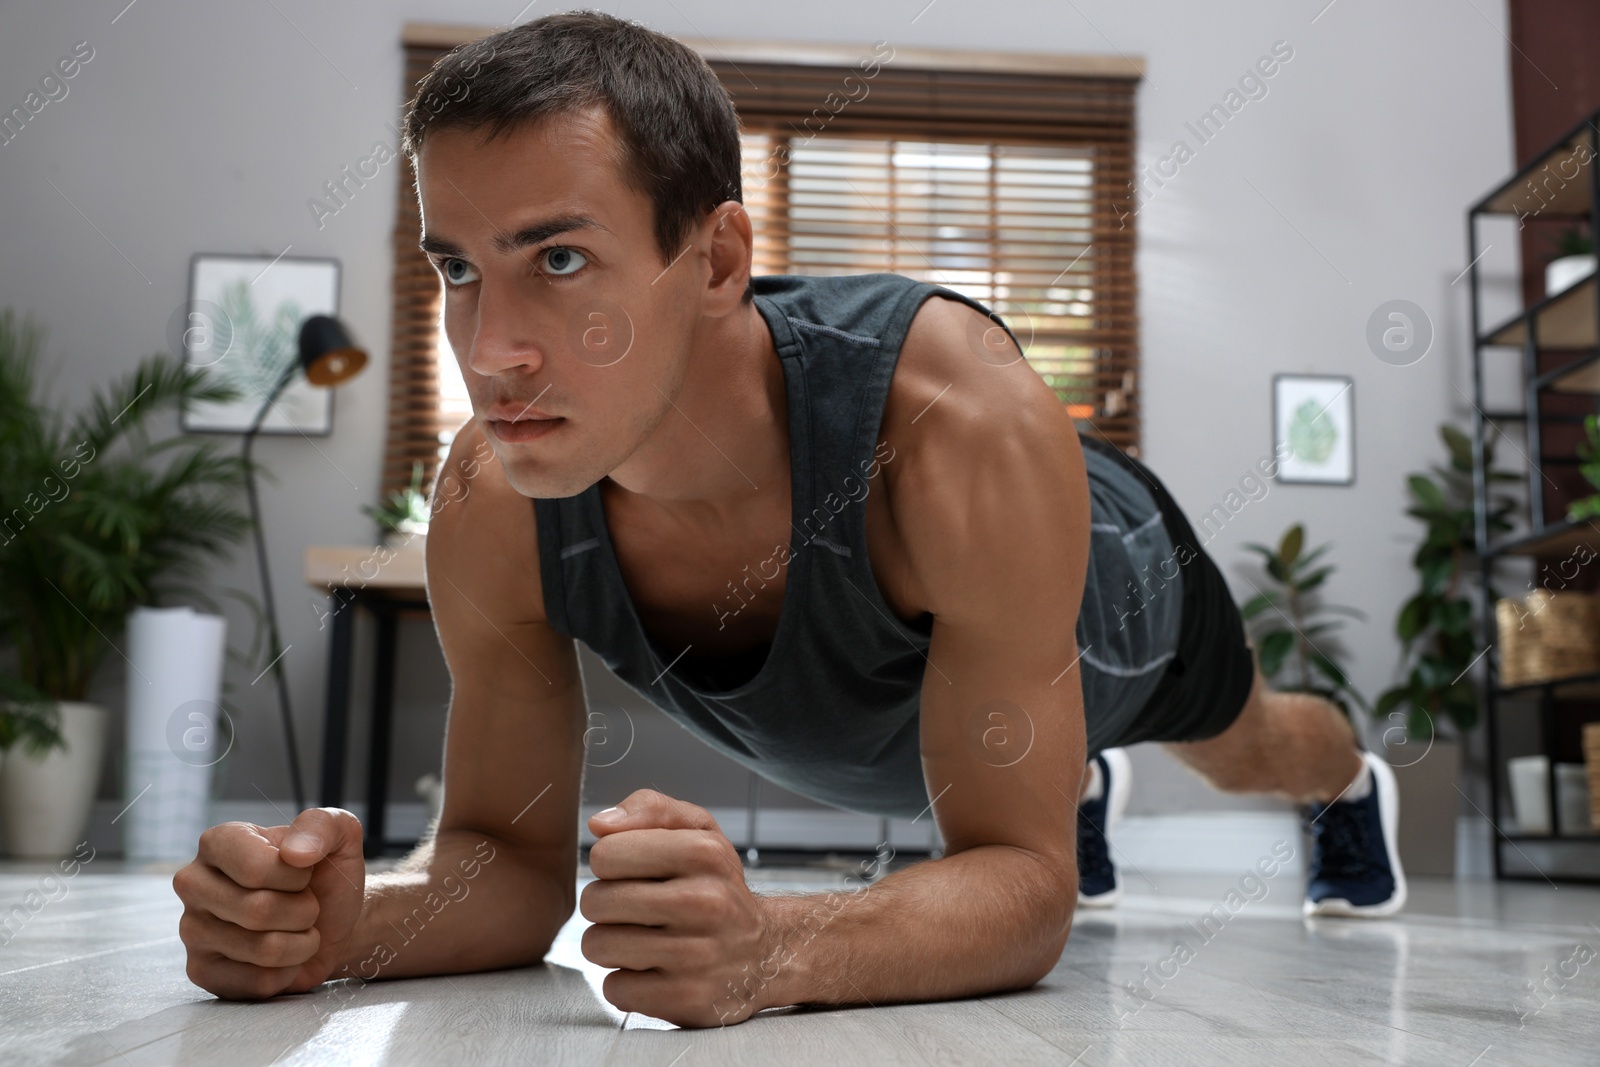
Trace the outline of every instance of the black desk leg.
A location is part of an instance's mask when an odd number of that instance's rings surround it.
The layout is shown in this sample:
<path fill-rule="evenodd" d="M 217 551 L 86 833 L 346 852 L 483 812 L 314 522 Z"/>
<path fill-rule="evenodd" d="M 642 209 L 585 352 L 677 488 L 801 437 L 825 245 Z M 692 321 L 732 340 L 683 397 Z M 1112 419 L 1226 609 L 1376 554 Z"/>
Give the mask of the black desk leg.
<path fill-rule="evenodd" d="M 330 657 L 326 688 L 321 776 L 321 806 L 342 807 L 344 803 L 344 773 L 347 744 L 355 598 L 353 593 L 344 589 L 335 589 L 331 591 L 332 610 L 332 631 L 330 643 Z"/>
<path fill-rule="evenodd" d="M 390 603 L 373 604 L 378 629 L 373 685 L 371 740 L 369 749 L 368 798 L 364 852 L 368 858 L 381 855 L 384 849 L 386 812 L 398 625 L 398 612 Z"/>

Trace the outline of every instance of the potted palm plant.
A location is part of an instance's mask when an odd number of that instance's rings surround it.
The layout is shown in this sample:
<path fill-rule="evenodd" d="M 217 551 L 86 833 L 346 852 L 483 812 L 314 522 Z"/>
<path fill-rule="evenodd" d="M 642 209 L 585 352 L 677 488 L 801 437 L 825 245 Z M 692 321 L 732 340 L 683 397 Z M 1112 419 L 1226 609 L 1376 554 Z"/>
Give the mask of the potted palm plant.
<path fill-rule="evenodd" d="M 233 400 L 232 392 L 166 356 L 152 356 L 70 418 L 48 405 L 37 388 L 35 371 L 44 336 L 38 326 L 0 311 L 0 590 L 0 832 L 11 855 L 52 857 L 67 853 L 80 838 L 98 783 L 107 709 L 86 701 L 91 678 L 119 639 L 130 611 L 186 591 L 203 602 L 208 598 L 195 584 L 207 559 L 221 554 L 248 530 L 248 519 L 235 503 L 245 470 L 242 459 L 185 436 L 151 440 L 150 419 L 185 402 Z"/>

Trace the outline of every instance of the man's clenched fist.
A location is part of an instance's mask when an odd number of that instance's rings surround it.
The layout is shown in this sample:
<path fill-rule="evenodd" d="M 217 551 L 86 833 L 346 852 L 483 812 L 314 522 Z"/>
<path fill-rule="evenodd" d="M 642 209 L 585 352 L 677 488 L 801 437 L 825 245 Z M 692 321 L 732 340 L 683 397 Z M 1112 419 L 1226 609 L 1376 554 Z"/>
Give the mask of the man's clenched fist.
<path fill-rule="evenodd" d="M 196 859 L 175 874 L 172 885 L 185 906 L 178 930 L 188 952 L 187 975 L 196 985 L 224 999 L 263 999 L 282 993 L 306 992 L 323 983 L 339 964 L 362 909 L 365 871 L 360 823 L 352 813 L 335 807 L 304 810 L 290 825 L 266 828 L 243 822 L 224 823 L 202 833 Z"/>
<path fill-rule="evenodd" d="M 770 1002 L 764 994 L 748 1000 L 733 995 L 768 954 L 772 935 L 762 903 L 747 887 L 740 858 L 707 810 L 651 790 L 638 790 L 616 807 L 591 817 L 589 827 L 599 840 L 591 847 L 589 865 L 597 880 L 584 887 L 579 911 L 594 924 L 583 933 L 582 952 L 594 964 L 619 969 L 608 975 L 602 986 L 606 999 L 623 1011 L 637 1011 L 684 1026 L 711 1026 L 741 1021 Z"/>

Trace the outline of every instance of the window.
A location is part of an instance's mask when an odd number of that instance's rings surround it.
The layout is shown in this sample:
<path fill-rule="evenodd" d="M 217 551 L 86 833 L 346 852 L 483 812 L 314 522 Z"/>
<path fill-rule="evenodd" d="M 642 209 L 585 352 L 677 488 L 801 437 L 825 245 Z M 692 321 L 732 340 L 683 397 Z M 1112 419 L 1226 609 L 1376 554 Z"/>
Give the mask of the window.
<path fill-rule="evenodd" d="M 472 409 L 466 386 L 446 335 L 441 313 L 434 342 L 437 363 L 439 367 L 438 388 L 438 407 L 440 430 L 441 460 L 456 429 L 472 416 Z"/>
<path fill-rule="evenodd" d="M 800 138 L 747 131 L 743 139 L 745 200 L 756 217 L 756 273 L 837 274 L 888 271 L 943 285 L 980 301 L 1001 316 L 1023 344 L 1027 358 L 1078 419 L 1094 419 L 1098 398 L 1123 390 L 1123 381 L 1100 382 L 1093 336 L 1097 301 L 1093 153 L 1078 147 L 820 136 Z M 1111 398 L 1107 414 L 1122 413 Z"/>
<path fill-rule="evenodd" d="M 843 274 L 886 270 L 953 288 L 991 307 L 1022 341 L 1026 357 L 1085 429 L 1137 455 L 1140 438 L 1133 211 L 1134 95 L 1140 70 L 1124 57 L 956 53 L 863 46 L 858 56 L 836 46 L 760 45 L 684 41 L 701 50 L 735 99 L 743 127 L 744 199 L 756 225 L 755 273 Z M 395 239 L 394 334 L 384 490 L 407 484 L 413 461 L 421 460 L 430 485 L 444 441 L 471 412 L 441 326 L 439 281 L 416 243 L 420 225 L 409 166 L 403 158 Z M 477 28 L 407 25 L 405 98 L 433 62 L 449 48 L 492 31 Z"/>

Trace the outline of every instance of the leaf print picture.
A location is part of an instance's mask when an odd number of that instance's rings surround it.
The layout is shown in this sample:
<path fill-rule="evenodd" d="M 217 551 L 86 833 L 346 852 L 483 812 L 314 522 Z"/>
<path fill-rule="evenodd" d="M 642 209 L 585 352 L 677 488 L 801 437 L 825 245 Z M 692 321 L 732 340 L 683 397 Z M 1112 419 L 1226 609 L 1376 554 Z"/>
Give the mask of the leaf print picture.
<path fill-rule="evenodd" d="M 337 315 L 339 267 L 337 260 L 316 258 L 199 254 L 191 260 L 190 299 L 175 320 L 174 334 L 185 362 L 235 389 L 239 399 L 229 403 L 196 403 L 184 408 L 182 423 L 184 431 L 244 433 L 286 366 L 297 358 L 299 329 L 306 318 L 315 314 Z M 261 433 L 324 435 L 332 430 L 332 390 L 314 388 L 301 376 L 284 390 L 263 422 Z"/>
<path fill-rule="evenodd" d="M 1276 478 L 1281 483 L 1348 485 L 1354 484 L 1353 379 L 1345 376 L 1294 375 L 1280 374 L 1273 378 L 1273 414 L 1275 454 L 1283 456 Z"/>
<path fill-rule="evenodd" d="M 1323 405 L 1316 400 L 1307 399 L 1298 405 L 1291 416 L 1289 428 L 1289 441 L 1292 453 L 1312 463 L 1325 464 L 1332 455 L 1338 438 L 1329 418 L 1324 416 Z"/>

